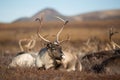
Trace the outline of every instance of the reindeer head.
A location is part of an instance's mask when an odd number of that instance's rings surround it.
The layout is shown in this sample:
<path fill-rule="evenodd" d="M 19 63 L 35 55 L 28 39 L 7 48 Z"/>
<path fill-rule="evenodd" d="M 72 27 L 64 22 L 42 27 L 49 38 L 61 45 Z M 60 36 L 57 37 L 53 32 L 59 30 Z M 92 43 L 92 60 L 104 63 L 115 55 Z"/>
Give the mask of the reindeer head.
<path fill-rule="evenodd" d="M 41 27 L 42 21 L 44 19 L 40 18 L 42 19 L 37 18 L 36 20 L 38 20 L 40 24 L 40 26 L 37 32 L 38 37 L 45 41 L 47 44 L 46 45 L 47 51 L 48 49 L 49 56 L 55 59 L 61 60 L 63 55 L 64 55 L 62 51 L 61 45 L 60 44 L 66 40 L 62 41 L 59 41 L 59 36 L 62 31 L 63 30 L 65 25 L 69 22 L 68 21 L 64 21 L 64 20 L 58 17 L 57 18 L 64 22 L 62 25 L 62 27 L 58 33 L 57 32 L 56 39 L 52 42 L 44 38 L 39 32 L 39 31 Z"/>
<path fill-rule="evenodd" d="M 61 46 L 57 44 L 51 43 L 47 43 L 46 47 L 47 47 L 49 54 L 49 56 L 55 59 L 60 60 L 62 59 L 63 54 Z"/>

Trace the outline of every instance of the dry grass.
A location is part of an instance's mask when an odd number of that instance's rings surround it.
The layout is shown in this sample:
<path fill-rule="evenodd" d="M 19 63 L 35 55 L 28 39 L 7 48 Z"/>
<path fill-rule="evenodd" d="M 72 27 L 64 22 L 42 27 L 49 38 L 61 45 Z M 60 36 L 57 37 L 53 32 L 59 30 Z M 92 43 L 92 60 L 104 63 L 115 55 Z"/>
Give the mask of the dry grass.
<path fill-rule="evenodd" d="M 64 72 L 56 70 L 51 70 L 41 71 L 34 68 L 29 68 L 25 69 L 19 68 L 7 68 L 8 64 L 10 63 L 13 56 L 19 51 L 18 40 L 22 38 L 28 38 L 32 35 L 36 34 L 37 28 L 40 25 L 37 23 L 13 23 L 11 24 L 0 24 L 0 80 L 118 80 L 120 79 L 120 75 L 108 75 L 103 73 L 99 74 L 94 73 L 90 72 L 81 72 L 77 71 L 73 72 Z M 113 26 L 117 29 L 116 30 L 120 32 L 120 20 L 116 20 L 118 21 L 107 21 L 81 22 L 70 22 L 65 28 L 60 37 L 61 37 L 61 40 L 65 39 L 67 34 L 69 34 L 71 38 L 70 43 L 70 44 L 68 43 L 67 45 L 77 49 L 78 51 L 81 46 L 81 43 L 86 42 L 88 38 L 96 36 L 99 39 L 104 42 L 107 41 L 108 41 L 108 35 L 107 30 L 112 26 Z M 46 24 L 44 22 L 44 27 L 42 28 L 41 33 L 44 35 L 49 35 L 47 38 L 47 39 L 54 40 L 55 36 L 54 36 L 58 31 L 60 28 L 61 23 L 55 23 L 51 22 Z M 37 52 L 40 48 L 41 43 L 39 39 L 37 39 L 37 43 L 35 47 L 35 49 Z M 119 36 L 120 34 L 118 34 L 114 36 L 114 40 L 118 43 L 120 43 L 120 38 Z M 66 43 L 62 44 L 65 45 L 66 45 Z M 52 38 L 51 36 L 52 34 Z"/>
<path fill-rule="evenodd" d="M 35 68 L 7 68 L 7 65 L 10 63 L 11 59 L 14 55 L 13 55 L 9 53 L 1 53 L 0 56 L 0 62 L 1 60 L 0 65 L 0 80 L 14 80 L 12 79 L 17 80 L 118 80 L 120 79 L 120 75 L 107 75 L 103 73 L 102 74 L 98 74 L 90 72 L 89 73 L 87 72 L 83 72 L 85 71 L 81 72 L 77 71 L 73 72 L 60 71 L 56 70 L 50 70 L 42 71 L 38 70 Z"/>

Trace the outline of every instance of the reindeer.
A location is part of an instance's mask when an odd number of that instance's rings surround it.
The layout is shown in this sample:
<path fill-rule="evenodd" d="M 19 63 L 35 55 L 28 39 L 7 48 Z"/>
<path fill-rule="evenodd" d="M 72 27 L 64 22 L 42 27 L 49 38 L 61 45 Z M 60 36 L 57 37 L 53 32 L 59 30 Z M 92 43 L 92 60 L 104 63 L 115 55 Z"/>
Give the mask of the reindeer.
<path fill-rule="evenodd" d="M 107 43 L 108 47 L 107 45 L 107 51 L 106 49 L 102 51 L 94 52 L 91 53 L 86 55 L 83 57 L 82 58 L 81 62 L 82 62 L 84 69 L 85 70 L 89 70 L 87 71 L 91 70 L 98 73 L 103 71 L 105 67 L 106 70 L 108 70 L 108 67 L 113 66 L 112 63 L 109 62 L 111 62 L 115 59 L 116 59 L 120 58 L 120 46 L 112 40 L 112 36 L 117 33 L 119 33 L 115 31 L 114 33 L 112 28 L 110 28 L 109 31 L 109 43 Z"/>
<path fill-rule="evenodd" d="M 33 36 L 32 35 L 30 39 L 20 39 L 19 42 L 19 46 L 21 51 L 13 58 L 11 64 L 10 62 L 9 67 L 35 67 L 35 60 L 38 54 L 38 52 L 34 52 L 30 51 L 34 48 L 36 41 L 36 35 L 35 37 Z M 26 44 L 24 45 L 22 45 L 22 42 L 26 42 Z"/>
<path fill-rule="evenodd" d="M 67 23 L 69 22 L 67 21 L 66 21 L 58 17 L 57 18 L 64 22 L 64 25 L 63 23 L 62 27 L 59 32 L 58 32 L 56 36 L 56 40 L 52 42 L 48 40 L 41 36 L 41 34 L 39 34 L 39 31 L 37 33 L 40 38 L 46 42 L 47 42 L 46 47 L 41 49 L 38 56 L 36 60 L 36 66 L 39 68 L 48 69 L 52 67 L 54 67 L 54 69 L 60 69 L 61 71 L 61 68 L 68 71 L 75 71 L 77 67 L 78 68 L 80 72 L 82 69 L 81 63 L 80 62 L 77 56 L 78 55 L 73 54 L 70 52 L 62 51 L 61 47 L 60 45 L 64 42 L 69 40 L 70 38 L 69 36 L 66 40 L 60 41 L 59 40 L 59 36 L 62 31 Z M 41 25 L 42 19 L 37 18 L 36 21 L 37 19 L 40 23 L 40 27 L 39 28 L 41 28 Z M 39 30 L 41 29 L 37 29 Z M 61 67 L 62 66 L 64 67 Z"/>
<path fill-rule="evenodd" d="M 35 56 L 33 56 L 29 53 L 22 53 L 24 54 L 20 54 L 16 56 L 11 60 L 13 61 L 9 64 L 8 68 L 11 67 L 35 67 Z"/>
<path fill-rule="evenodd" d="M 68 22 L 69 21 L 64 21 L 64 25 L 63 23 L 62 27 L 58 33 L 57 33 L 55 41 L 52 42 L 52 41 L 45 39 L 39 32 L 41 31 L 39 31 L 42 26 L 41 27 L 42 21 L 44 19 L 40 18 L 42 19 L 37 18 L 36 21 L 39 21 L 40 25 L 40 26 L 37 32 L 39 38 L 41 38 L 44 42 L 45 40 L 46 44 L 44 48 L 40 49 L 39 53 L 36 59 L 36 62 L 35 63 L 37 68 L 39 69 L 43 68 L 44 69 L 48 69 L 52 68 L 56 69 L 59 64 L 57 61 L 61 61 L 64 55 L 62 49 L 60 45 L 62 42 L 65 42 L 63 41 L 59 41 L 59 36 L 65 26 Z M 63 21 L 61 18 L 57 17 L 59 19 Z"/>
<path fill-rule="evenodd" d="M 18 67 L 16 66 L 25 67 L 29 67 L 37 65 L 35 66 L 39 68 L 40 68 L 44 66 L 45 66 L 45 69 L 49 69 L 50 67 L 55 66 L 56 68 L 57 64 L 57 61 L 55 60 L 61 60 L 63 55 L 62 49 L 61 48 L 60 43 L 65 42 L 63 41 L 59 41 L 59 36 L 64 27 L 68 22 L 69 21 L 64 22 L 63 26 L 57 34 L 56 39 L 54 42 L 49 42 L 51 41 L 47 40 L 39 34 L 39 28 L 37 33 L 38 35 L 38 37 L 45 41 L 47 43 L 45 48 L 42 48 L 37 56 L 38 57 L 31 55 L 31 52 L 29 52 L 30 47 L 30 44 L 34 41 L 32 40 L 26 40 L 28 39 L 21 40 L 20 39 L 19 44 L 21 51 L 18 55 L 13 58 L 11 63 L 8 65 L 11 67 Z M 22 45 L 21 44 L 22 41 L 28 41 L 28 44 L 24 45 L 27 47 L 28 51 L 28 52 L 25 52 Z M 41 27 L 41 23 L 42 19 L 38 19 L 38 18 L 35 20 L 39 20 L 40 24 L 40 28 Z"/>
<path fill-rule="evenodd" d="M 39 69 L 43 68 L 44 69 L 49 69 L 53 67 L 54 69 L 59 68 L 59 65 L 63 65 L 64 68 L 68 70 L 66 71 L 75 71 L 76 69 L 76 65 L 78 64 L 80 65 L 79 68 L 80 72 L 82 68 L 81 65 L 81 63 L 79 61 L 78 57 L 75 55 L 69 52 L 64 52 L 63 54 L 63 52 L 60 45 L 64 42 L 68 40 L 69 40 L 69 39 L 61 41 L 59 41 L 59 36 L 62 31 L 64 28 L 64 27 L 68 22 L 69 21 L 64 21 L 64 20 L 58 17 L 57 18 L 59 19 L 65 22 L 64 23 L 62 26 L 62 27 L 58 33 L 57 33 L 55 41 L 52 42 L 46 39 L 42 36 L 41 35 L 39 32 L 40 29 L 38 29 L 37 33 L 38 37 L 45 41 L 46 43 L 45 47 L 40 50 L 36 58 L 32 57 L 34 58 L 33 63 L 34 65 L 34 59 L 35 61 L 35 66 Z M 25 57 L 24 55 L 26 55 L 26 57 L 27 57 L 31 55 L 30 54 L 26 54 L 28 53 L 17 56 L 18 57 L 20 57 L 13 60 L 14 61 L 19 62 L 17 61 L 23 58 L 21 58 L 20 56 L 21 56 Z M 40 27 L 38 28 L 41 28 L 41 25 L 42 19 L 37 18 L 36 21 L 37 19 L 40 23 Z M 25 61 L 28 62 L 24 64 L 26 64 L 29 62 Z M 25 59 L 29 60 L 26 58 L 25 58 Z M 17 60 L 16 59 L 17 59 L 19 59 Z"/>

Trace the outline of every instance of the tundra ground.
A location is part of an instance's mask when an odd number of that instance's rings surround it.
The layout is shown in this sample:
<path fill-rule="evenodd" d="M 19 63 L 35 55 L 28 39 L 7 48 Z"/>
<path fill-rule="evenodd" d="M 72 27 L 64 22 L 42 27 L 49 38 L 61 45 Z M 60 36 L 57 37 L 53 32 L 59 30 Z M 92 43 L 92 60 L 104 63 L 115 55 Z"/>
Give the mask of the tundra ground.
<path fill-rule="evenodd" d="M 75 71 L 70 72 L 55 70 L 46 70 L 44 71 L 38 70 L 35 68 L 8 68 L 8 65 L 11 61 L 14 56 L 20 51 L 18 43 L 19 39 L 25 38 L 29 38 L 31 35 L 35 35 L 38 28 L 39 24 L 35 23 L 13 23 L 9 24 L 0 24 L 0 80 L 29 80 L 27 79 L 32 80 L 119 80 L 120 78 L 120 74 L 114 74 L 98 73 L 82 71 L 83 72 Z M 62 44 L 63 48 L 63 50 L 67 50 L 69 49 L 74 51 L 72 52 L 79 52 L 82 47 L 86 41 L 90 38 L 96 38 L 102 42 L 98 45 L 103 45 L 107 42 L 109 41 L 108 38 L 108 30 L 111 26 L 112 27 L 117 31 L 120 32 L 120 20 L 116 20 L 118 21 L 107 21 L 81 22 L 74 22 L 76 23 L 71 22 L 67 25 L 60 36 L 61 38 L 59 39 L 63 40 L 66 39 L 67 34 L 68 35 L 70 36 L 70 41 L 66 42 Z M 42 29 L 41 30 L 41 34 L 43 35 L 47 35 L 46 38 L 52 40 L 54 40 L 55 36 L 57 32 L 60 28 L 61 27 L 61 23 L 49 23 L 45 24 L 44 22 L 44 25 Z M 41 47 L 45 46 L 44 45 L 42 40 L 38 38 L 37 41 L 37 43 L 33 51 L 39 51 Z M 113 38 L 113 39 L 116 43 L 120 44 L 120 34 L 116 34 Z M 90 52 L 91 51 L 95 49 L 93 48 L 94 49 L 90 49 Z M 89 52 L 89 49 L 88 51 L 86 52 Z"/>

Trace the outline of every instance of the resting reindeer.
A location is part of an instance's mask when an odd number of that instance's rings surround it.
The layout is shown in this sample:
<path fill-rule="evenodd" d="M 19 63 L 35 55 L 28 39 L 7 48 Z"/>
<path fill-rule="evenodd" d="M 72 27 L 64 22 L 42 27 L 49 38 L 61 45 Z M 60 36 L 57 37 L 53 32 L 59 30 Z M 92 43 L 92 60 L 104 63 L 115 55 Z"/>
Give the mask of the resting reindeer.
<path fill-rule="evenodd" d="M 77 54 L 75 52 L 71 52 L 71 49 L 67 50 L 69 51 L 63 51 L 64 57 L 61 61 L 62 65 L 63 66 L 65 70 L 70 71 L 75 71 L 76 70 L 81 71 L 82 70 L 82 66 Z M 56 17 L 65 23 L 66 21 L 58 17 Z M 60 30 L 62 31 L 64 27 Z M 69 40 L 69 35 L 68 38 L 67 40 Z M 62 42 L 64 42 L 63 40 Z M 60 36 L 60 33 L 59 34 Z M 66 40 L 65 39 L 65 41 L 66 41 Z"/>
<path fill-rule="evenodd" d="M 10 62 L 9 67 L 35 67 L 35 60 L 38 53 L 36 51 L 36 53 L 31 51 L 31 50 L 35 45 L 36 40 L 35 39 L 37 38 L 33 37 L 29 38 L 31 39 L 23 39 L 19 40 L 19 46 L 21 50 L 21 52 L 20 52 L 13 58 L 11 64 Z M 27 48 L 25 50 L 23 47 L 22 42 L 24 42 L 24 41 L 28 43 L 25 45 L 23 45 Z"/>
<path fill-rule="evenodd" d="M 39 53 L 37 58 L 30 54 L 30 52 L 28 53 L 26 53 L 22 47 L 21 43 L 22 39 L 19 43 L 20 47 L 22 52 L 21 52 L 15 57 L 13 59 L 9 66 L 12 67 L 18 67 L 16 66 L 25 67 L 30 67 L 35 66 L 35 62 L 36 63 L 36 67 L 40 68 L 44 66 L 45 66 L 45 69 L 49 69 L 51 67 L 55 65 L 57 65 L 57 64 L 56 60 L 60 60 L 61 59 L 63 54 L 61 48 L 61 46 L 59 46 L 59 43 L 61 43 L 64 41 L 60 42 L 58 40 L 59 34 L 60 34 L 64 26 L 67 22 L 66 20 L 66 23 L 63 25 L 62 29 L 58 32 L 56 41 L 52 42 L 49 41 L 42 37 L 39 33 L 39 30 L 38 32 L 38 36 L 42 39 L 47 42 L 47 44 L 45 48 L 41 49 Z M 41 25 L 41 19 L 40 21 L 40 27 Z M 28 43 L 29 45 L 29 42 Z"/>
<path fill-rule="evenodd" d="M 44 68 L 42 69 L 47 69 L 52 68 L 56 69 L 58 65 L 59 65 L 57 61 L 61 61 L 61 59 L 62 59 L 64 55 L 62 51 L 62 49 L 60 45 L 63 41 L 59 41 L 59 36 L 62 31 L 64 27 L 68 22 L 69 21 L 65 21 L 63 25 L 62 26 L 62 27 L 58 33 L 57 32 L 56 40 L 52 42 L 44 38 L 39 32 L 40 29 L 38 29 L 38 32 L 37 33 L 39 38 L 40 38 L 46 42 L 47 43 L 44 48 L 43 48 L 40 50 L 38 55 L 36 59 L 36 67 L 39 69 Z M 36 20 L 40 22 L 40 27 L 39 28 L 41 28 L 42 21 L 42 17 L 41 19 L 37 18 Z"/>
<path fill-rule="evenodd" d="M 30 55 L 34 53 L 24 53 L 19 55 L 18 55 L 13 58 L 12 61 L 9 65 L 9 67 L 35 67 L 35 56 L 37 55 L 32 56 L 34 55 Z M 36 52 L 35 54 L 37 54 Z"/>

